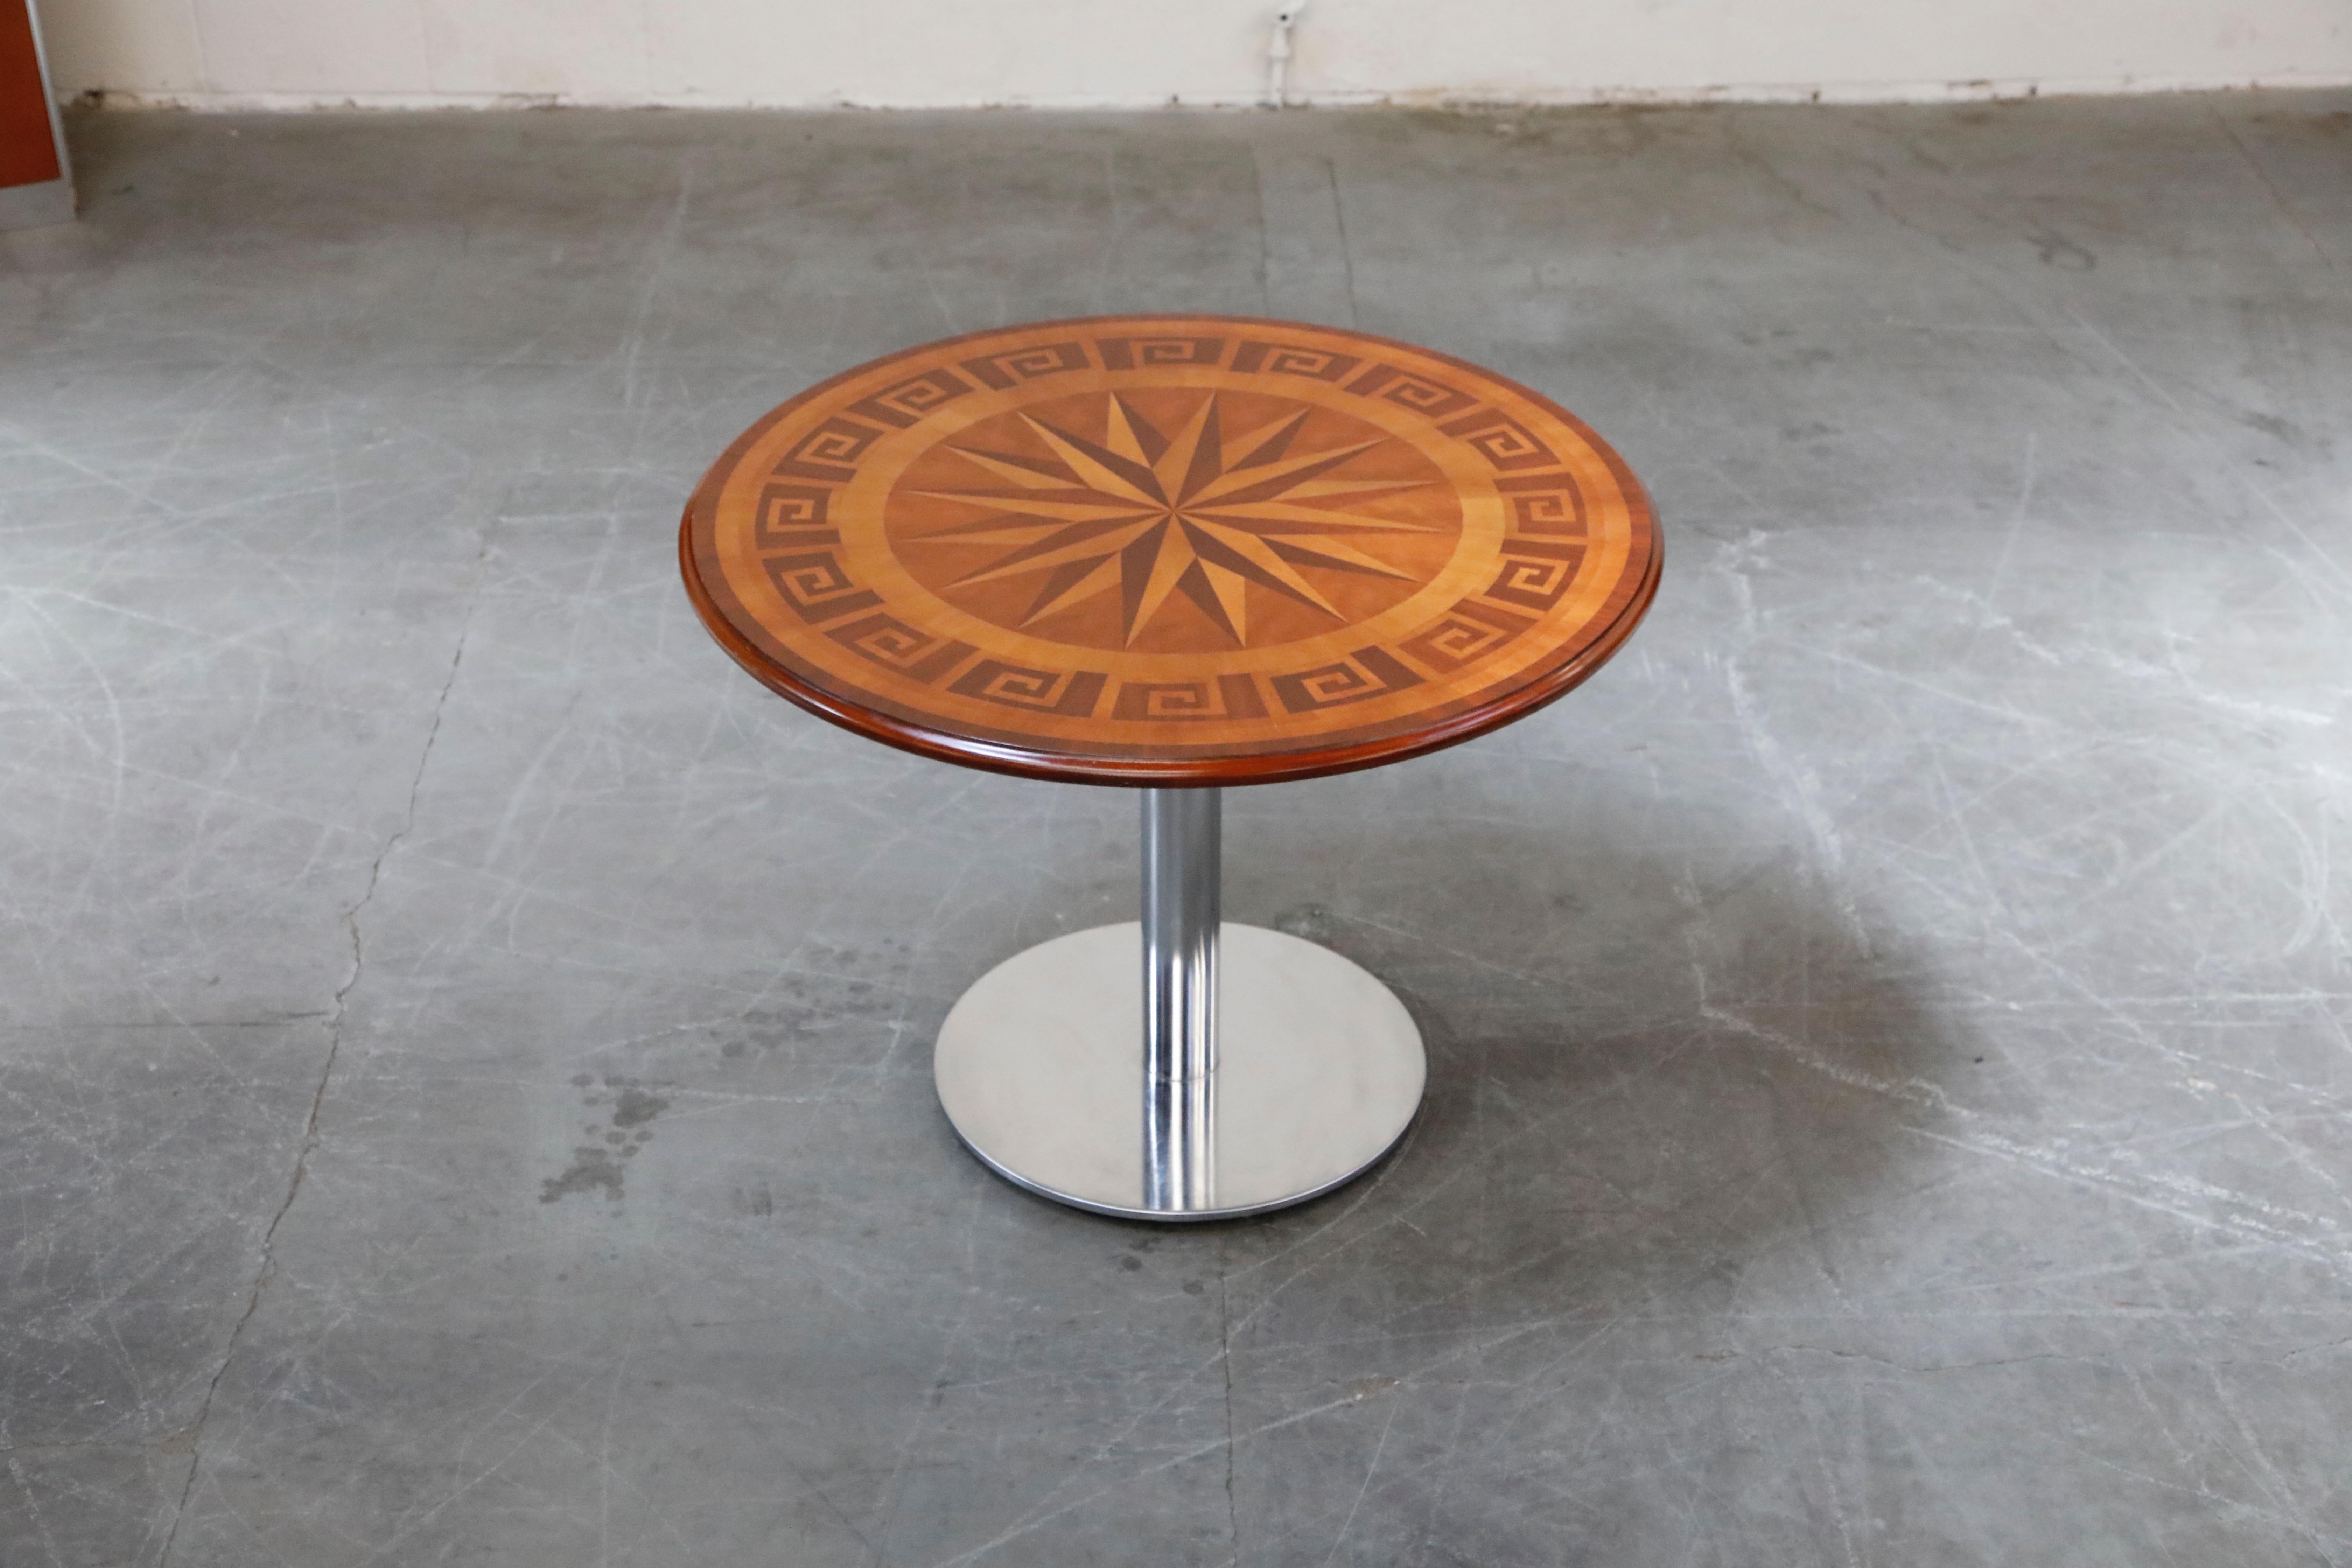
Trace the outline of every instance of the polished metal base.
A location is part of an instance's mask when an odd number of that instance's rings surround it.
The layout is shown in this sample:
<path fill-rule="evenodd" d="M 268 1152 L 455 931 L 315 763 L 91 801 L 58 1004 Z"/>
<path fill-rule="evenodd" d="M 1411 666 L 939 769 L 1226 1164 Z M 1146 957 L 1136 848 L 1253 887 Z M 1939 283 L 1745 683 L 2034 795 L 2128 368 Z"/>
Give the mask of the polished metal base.
<path fill-rule="evenodd" d="M 938 1037 L 934 1071 L 942 1105 L 959 1134 L 982 1160 L 1010 1181 L 1046 1196 L 1099 1213 L 1142 1219 L 1185 1221 L 1234 1218 L 1301 1202 L 1336 1188 L 1378 1162 L 1402 1136 L 1421 1100 L 1427 1070 L 1420 1034 L 1401 1002 L 1371 974 L 1339 955 L 1301 939 L 1252 926 L 1221 924 L 1213 1124 L 1205 1193 L 1183 1208 L 1151 1202 L 1147 1192 L 1146 1075 L 1140 924 L 1131 922 L 1076 932 L 1018 953 L 973 984 L 950 1012 Z"/>

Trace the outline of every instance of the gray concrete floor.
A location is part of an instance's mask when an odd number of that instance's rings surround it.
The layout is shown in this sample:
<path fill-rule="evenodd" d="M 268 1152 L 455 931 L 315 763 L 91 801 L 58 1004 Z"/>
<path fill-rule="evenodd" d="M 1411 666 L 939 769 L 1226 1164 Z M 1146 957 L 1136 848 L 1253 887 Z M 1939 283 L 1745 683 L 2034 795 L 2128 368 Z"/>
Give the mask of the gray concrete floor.
<path fill-rule="evenodd" d="M 33 1565 L 1464 1564 L 2352 1563 L 2352 98 L 2336 94 L 1892 110 L 1444 115 L 91 117 L 74 124 L 84 221 L 0 242 L 0 1564 Z M 1132 797 L 964 773 L 859 742 L 767 696 L 702 635 L 676 581 L 671 529 L 688 487 L 736 429 L 810 380 L 903 344 L 1025 317 L 1147 308 L 1265 312 L 1360 325 L 1490 363 L 1584 413 L 1650 481 L 1668 527 L 1668 575 L 1646 628 L 1590 687 L 1516 729 L 1408 765 L 1231 798 L 1228 913 L 1324 940 L 1397 986 L 1433 1049 L 1425 1117 L 1375 1179 L 1275 1219 L 1176 1233 L 1066 1213 L 997 1183 L 956 1147 L 929 1091 L 929 1037 L 963 984 L 1019 947 L 1131 909 Z"/>

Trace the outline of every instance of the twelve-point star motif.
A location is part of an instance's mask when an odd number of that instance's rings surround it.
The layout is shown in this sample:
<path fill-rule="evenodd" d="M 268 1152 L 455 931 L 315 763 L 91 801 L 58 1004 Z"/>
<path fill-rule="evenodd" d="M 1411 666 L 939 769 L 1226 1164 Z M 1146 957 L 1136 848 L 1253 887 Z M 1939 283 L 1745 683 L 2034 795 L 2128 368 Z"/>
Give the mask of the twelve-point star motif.
<path fill-rule="evenodd" d="M 949 448 L 1003 483 L 987 489 L 925 489 L 916 493 L 980 508 L 987 515 L 922 532 L 908 543 L 998 546 L 996 553 L 953 581 L 960 586 L 1034 575 L 1038 583 L 1018 623 L 1023 626 L 1106 595 L 1118 595 L 1121 641 L 1130 646 L 1175 595 L 1192 603 L 1239 646 L 1248 643 L 1247 585 L 1251 584 L 1343 621 L 1307 573 L 1340 573 L 1405 580 L 1413 575 L 1350 544 L 1344 536 L 1431 533 L 1428 524 L 1375 516 L 1351 504 L 1426 484 L 1427 479 L 1338 477 L 1334 471 L 1388 440 L 1383 437 L 1307 451 L 1293 450 L 1312 410 L 1303 406 L 1265 424 L 1228 435 L 1216 395 L 1208 395 L 1171 436 L 1157 426 L 1124 397 L 1107 394 L 1106 435 L 1100 442 L 1025 414 L 1020 417 L 1051 454 L 1050 459 L 958 444 Z"/>

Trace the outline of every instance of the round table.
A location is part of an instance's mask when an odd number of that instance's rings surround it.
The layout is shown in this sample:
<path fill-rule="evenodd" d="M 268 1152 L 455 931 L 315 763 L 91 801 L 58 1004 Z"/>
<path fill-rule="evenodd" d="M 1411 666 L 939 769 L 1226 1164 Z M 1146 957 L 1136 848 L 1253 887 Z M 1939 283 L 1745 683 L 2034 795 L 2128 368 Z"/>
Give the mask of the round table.
<path fill-rule="evenodd" d="M 1219 1219 L 1296 1204 L 1343 1184 L 1395 1146 L 1420 1104 L 1426 1067 L 1418 1028 L 1385 985 L 1327 948 L 1220 918 L 1221 787 L 1305 778 L 1391 763 L 1465 740 L 1534 710 L 1580 683 L 1629 637 L 1655 593 L 1662 553 L 1650 502 L 1626 465 L 1581 422 L 1536 393 L 1450 356 L 1360 333 L 1276 321 L 1173 314 L 1035 322 L 931 343 L 845 372 L 780 405 L 730 446 L 688 501 L 679 538 L 683 578 L 705 625 L 742 668 L 790 700 L 870 738 L 952 763 L 1049 780 L 1138 787 L 1143 803 L 1141 921 L 1075 932 L 1014 955 L 972 984 L 942 1024 L 934 1058 L 940 1100 L 957 1133 L 987 1165 L 1025 1188 L 1097 1212 L 1158 1220 Z"/>

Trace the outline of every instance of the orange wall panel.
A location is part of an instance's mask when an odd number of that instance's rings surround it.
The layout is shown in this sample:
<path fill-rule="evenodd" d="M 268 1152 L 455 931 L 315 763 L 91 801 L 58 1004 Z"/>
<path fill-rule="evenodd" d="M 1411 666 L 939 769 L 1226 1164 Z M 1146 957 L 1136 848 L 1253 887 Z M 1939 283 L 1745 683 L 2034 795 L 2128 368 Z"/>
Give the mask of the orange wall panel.
<path fill-rule="evenodd" d="M 0 0 L 0 187 L 48 182 L 61 177 L 62 169 L 53 137 L 51 121 L 37 57 L 28 0 Z"/>

